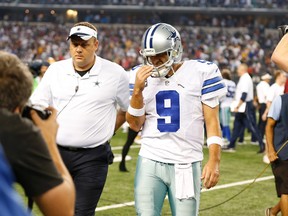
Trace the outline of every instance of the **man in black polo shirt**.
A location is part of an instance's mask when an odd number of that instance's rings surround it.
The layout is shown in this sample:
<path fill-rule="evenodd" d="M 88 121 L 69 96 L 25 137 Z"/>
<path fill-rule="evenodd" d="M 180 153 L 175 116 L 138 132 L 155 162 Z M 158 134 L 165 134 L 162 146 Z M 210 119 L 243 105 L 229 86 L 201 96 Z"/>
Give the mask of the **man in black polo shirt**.
<path fill-rule="evenodd" d="M 266 209 L 266 216 L 270 216 L 277 215 L 281 210 L 282 216 L 288 216 L 288 143 L 288 94 L 283 94 L 285 95 L 278 96 L 274 99 L 271 106 L 269 110 L 267 123 L 266 127 L 266 131 L 267 151 L 269 160 L 271 163 L 272 170 L 275 178 L 275 183 L 276 187 L 277 195 L 281 200 L 273 207 Z"/>

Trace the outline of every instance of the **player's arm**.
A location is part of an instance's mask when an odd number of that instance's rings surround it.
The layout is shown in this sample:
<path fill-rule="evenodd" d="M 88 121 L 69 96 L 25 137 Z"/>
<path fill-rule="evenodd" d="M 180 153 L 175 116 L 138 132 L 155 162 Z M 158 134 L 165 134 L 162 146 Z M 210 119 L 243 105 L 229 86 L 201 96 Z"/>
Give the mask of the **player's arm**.
<path fill-rule="evenodd" d="M 277 96 L 273 101 L 271 105 L 269 110 L 268 117 L 265 130 L 266 139 L 267 153 L 270 163 L 271 162 L 275 161 L 278 157 L 276 153 L 276 151 L 274 147 L 274 129 L 277 122 L 280 118 L 280 116 L 282 104 L 281 96 Z"/>
<path fill-rule="evenodd" d="M 210 188 L 214 186 L 218 183 L 220 174 L 219 169 L 220 169 L 221 147 L 222 142 L 220 125 L 219 118 L 219 105 L 218 105 L 213 108 L 203 103 L 202 107 L 203 107 L 204 118 L 206 127 L 207 135 L 207 142 L 209 149 L 209 158 L 207 164 L 204 166 L 202 174 L 203 186 L 206 188 Z"/>
<path fill-rule="evenodd" d="M 285 32 L 284 36 L 281 39 L 274 50 L 272 54 L 271 59 L 277 66 L 286 72 L 288 72 L 288 34 Z"/>
<path fill-rule="evenodd" d="M 273 118 L 269 117 L 267 120 L 265 131 L 266 138 L 267 150 L 267 155 L 269 159 L 270 163 L 271 162 L 275 161 L 278 157 L 274 148 L 273 139 L 274 141 L 274 128 L 276 124 L 276 122 Z"/>
<path fill-rule="evenodd" d="M 139 131 L 144 123 L 145 119 L 145 108 L 143 95 L 143 91 L 145 87 L 145 84 L 146 80 L 151 74 L 153 67 L 149 66 L 142 66 L 137 72 L 135 80 L 135 83 L 132 96 L 131 97 L 130 104 L 128 108 L 128 110 L 126 114 L 126 120 L 128 123 L 130 128 L 135 131 Z"/>
<path fill-rule="evenodd" d="M 242 92 L 242 94 L 237 106 L 235 107 L 234 112 L 238 112 L 238 110 L 241 106 L 244 102 L 245 104 L 245 101 L 247 97 L 247 92 Z"/>
<path fill-rule="evenodd" d="M 116 120 L 115 128 L 115 132 L 120 128 L 123 123 L 124 125 L 125 120 L 126 122 L 126 117 L 125 119 L 126 112 L 122 111 L 120 108 L 117 113 Z"/>
<path fill-rule="evenodd" d="M 263 121 L 266 121 L 267 120 L 267 116 L 271 105 L 273 103 L 271 101 L 267 101 L 266 104 L 266 108 L 264 112 L 261 117 Z"/>
<path fill-rule="evenodd" d="M 37 204 L 37 205 L 43 214 L 43 215 L 52 216 L 73 216 L 74 214 L 74 208 L 75 196 L 71 193 L 69 192 L 75 190 L 74 189 L 72 190 L 72 185 L 67 184 L 67 183 L 64 179 L 63 183 L 45 192 L 45 193 L 38 196 L 34 197 L 33 198 Z"/>

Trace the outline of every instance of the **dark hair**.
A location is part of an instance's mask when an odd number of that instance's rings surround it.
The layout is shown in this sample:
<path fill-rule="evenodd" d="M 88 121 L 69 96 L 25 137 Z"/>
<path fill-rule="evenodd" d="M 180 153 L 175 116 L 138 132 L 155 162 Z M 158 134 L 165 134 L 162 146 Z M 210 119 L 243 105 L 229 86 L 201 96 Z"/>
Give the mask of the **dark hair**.
<path fill-rule="evenodd" d="M 221 73 L 223 78 L 229 80 L 231 80 L 231 74 L 229 69 L 223 69 Z"/>
<path fill-rule="evenodd" d="M 4 51 L 0 51 L 0 102 L 1 100 L 0 108 L 5 108 L 13 112 L 18 106 L 21 110 L 27 102 L 32 92 L 33 82 L 32 74 L 29 70 L 28 66 L 23 63 L 16 55 L 11 54 Z"/>

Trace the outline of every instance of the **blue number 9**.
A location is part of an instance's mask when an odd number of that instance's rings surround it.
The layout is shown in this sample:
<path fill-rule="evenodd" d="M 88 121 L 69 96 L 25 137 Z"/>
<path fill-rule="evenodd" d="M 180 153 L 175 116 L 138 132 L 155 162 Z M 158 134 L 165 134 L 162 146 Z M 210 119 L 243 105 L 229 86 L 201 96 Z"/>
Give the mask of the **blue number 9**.
<path fill-rule="evenodd" d="M 167 117 L 165 118 L 158 118 L 157 123 L 157 129 L 161 132 L 177 132 L 180 127 L 180 113 L 179 98 L 179 94 L 177 91 L 173 90 L 169 90 L 167 91 L 161 91 L 156 94 L 156 108 L 157 114 L 161 117 Z"/>

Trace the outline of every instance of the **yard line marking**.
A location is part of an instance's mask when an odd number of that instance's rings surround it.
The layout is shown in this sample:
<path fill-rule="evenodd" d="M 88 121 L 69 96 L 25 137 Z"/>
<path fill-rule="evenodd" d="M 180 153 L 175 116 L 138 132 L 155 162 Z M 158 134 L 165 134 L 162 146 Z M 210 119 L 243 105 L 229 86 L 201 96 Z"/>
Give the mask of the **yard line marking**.
<path fill-rule="evenodd" d="M 256 182 L 264 181 L 269 180 L 274 178 L 273 174 L 272 176 L 262 177 L 263 178 L 253 179 L 249 180 L 243 181 L 232 183 L 216 186 L 212 188 L 209 189 L 205 189 L 205 188 L 201 190 L 201 192 L 205 192 L 219 189 L 227 188 L 241 185 L 253 183 L 252 182 L 255 180 L 255 183 Z"/>
<path fill-rule="evenodd" d="M 116 150 L 122 150 L 123 146 L 118 146 L 110 148 L 113 150 L 111 151 Z M 139 148 L 142 146 L 138 144 L 130 146 L 130 148 Z"/>
<path fill-rule="evenodd" d="M 128 202 L 120 204 L 116 204 L 108 206 L 105 206 L 97 208 L 96 209 L 95 211 L 102 211 L 111 209 L 125 207 L 130 206 L 134 206 L 135 202 L 133 200 L 132 202 Z"/>
<path fill-rule="evenodd" d="M 243 185 L 252 183 L 255 180 L 255 182 L 257 182 L 269 180 L 274 178 L 273 174 L 272 176 L 268 176 L 256 179 L 256 180 L 254 179 L 237 182 L 233 183 L 225 184 L 217 186 L 214 187 L 209 189 L 205 189 L 205 188 L 201 190 L 201 194 L 203 192 L 208 192 L 214 190 L 223 189 L 231 187 Z M 96 211 L 102 211 L 117 208 L 125 207 L 130 206 L 132 206 L 136 203 L 133 201 L 132 202 L 128 202 L 120 204 L 117 204 L 106 206 L 96 208 L 95 212 Z"/>

